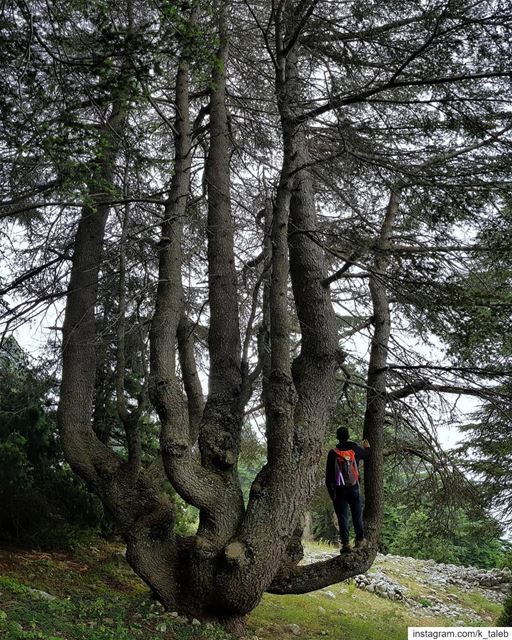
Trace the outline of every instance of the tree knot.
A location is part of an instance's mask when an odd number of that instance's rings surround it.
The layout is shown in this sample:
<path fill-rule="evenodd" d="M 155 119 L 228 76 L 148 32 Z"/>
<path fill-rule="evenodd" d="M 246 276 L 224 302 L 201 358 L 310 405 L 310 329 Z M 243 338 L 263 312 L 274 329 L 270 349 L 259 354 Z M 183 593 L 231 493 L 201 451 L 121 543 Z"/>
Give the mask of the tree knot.
<path fill-rule="evenodd" d="M 166 455 L 180 458 L 184 456 L 188 448 L 188 443 L 184 442 L 170 440 L 166 440 L 161 442 L 161 449 L 163 454 Z"/>

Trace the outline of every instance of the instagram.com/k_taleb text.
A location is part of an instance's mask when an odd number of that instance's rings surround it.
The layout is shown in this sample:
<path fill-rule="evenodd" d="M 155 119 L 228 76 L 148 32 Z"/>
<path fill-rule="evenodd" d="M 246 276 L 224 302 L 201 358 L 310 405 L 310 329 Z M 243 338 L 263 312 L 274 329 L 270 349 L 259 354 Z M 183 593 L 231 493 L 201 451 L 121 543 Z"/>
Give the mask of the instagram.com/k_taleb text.
<path fill-rule="evenodd" d="M 512 627 L 408 627 L 408 640 L 418 640 L 423 639 L 438 640 L 442 639 L 469 640 L 473 639 L 478 640 L 507 639 L 512 640 Z"/>

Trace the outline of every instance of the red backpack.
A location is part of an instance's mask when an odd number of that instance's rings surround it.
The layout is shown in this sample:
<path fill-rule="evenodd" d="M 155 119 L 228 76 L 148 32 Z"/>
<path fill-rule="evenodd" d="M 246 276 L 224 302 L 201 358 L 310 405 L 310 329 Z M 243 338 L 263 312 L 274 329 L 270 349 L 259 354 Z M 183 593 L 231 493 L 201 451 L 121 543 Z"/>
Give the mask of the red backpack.
<path fill-rule="evenodd" d="M 351 449 L 341 451 L 336 448 L 332 450 L 336 453 L 335 464 L 335 486 L 352 487 L 357 485 L 359 481 L 359 477 L 358 468 L 354 451 Z"/>

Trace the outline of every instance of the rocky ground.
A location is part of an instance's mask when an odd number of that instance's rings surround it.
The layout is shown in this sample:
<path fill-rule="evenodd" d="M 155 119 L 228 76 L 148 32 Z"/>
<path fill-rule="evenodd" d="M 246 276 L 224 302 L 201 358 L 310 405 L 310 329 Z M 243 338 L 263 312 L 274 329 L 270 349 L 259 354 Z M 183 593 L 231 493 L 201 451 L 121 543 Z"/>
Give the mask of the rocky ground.
<path fill-rule="evenodd" d="M 468 594 L 474 599 L 475 594 L 488 601 L 502 604 L 511 586 L 512 580 L 512 572 L 509 568 L 488 570 L 449 564 L 437 563 L 432 560 L 423 560 L 386 554 L 378 554 L 376 561 L 369 572 L 356 576 L 353 581 L 357 587 L 379 597 L 402 602 L 409 609 L 418 611 L 428 609 L 429 614 L 453 619 L 456 624 L 466 625 L 468 621 L 476 624 L 482 624 L 486 621 L 479 612 L 467 605 L 467 599 L 461 596 Z M 330 558 L 335 554 L 330 551 L 322 551 L 310 549 L 306 552 L 304 563 L 310 563 Z M 325 595 L 332 597 L 337 595 L 331 590 L 324 590 Z"/>
<path fill-rule="evenodd" d="M 248 617 L 247 638 L 251 640 L 288 640 L 298 637 L 308 640 L 406 640 L 408 626 L 493 626 L 501 613 L 501 603 L 512 579 L 510 571 L 486 571 L 387 555 L 379 556 L 369 573 L 309 594 L 284 596 L 265 594 L 262 602 Z M 121 546 L 98 541 L 96 546 L 85 546 L 68 553 L 45 553 L 33 550 L 0 549 L 0 639 L 10 640 L 228 640 L 221 629 L 184 616 L 176 611 L 166 611 L 151 598 L 147 587 L 135 576 L 126 563 Z M 312 545 L 307 547 L 305 563 L 330 558 L 338 552 L 334 547 Z"/>

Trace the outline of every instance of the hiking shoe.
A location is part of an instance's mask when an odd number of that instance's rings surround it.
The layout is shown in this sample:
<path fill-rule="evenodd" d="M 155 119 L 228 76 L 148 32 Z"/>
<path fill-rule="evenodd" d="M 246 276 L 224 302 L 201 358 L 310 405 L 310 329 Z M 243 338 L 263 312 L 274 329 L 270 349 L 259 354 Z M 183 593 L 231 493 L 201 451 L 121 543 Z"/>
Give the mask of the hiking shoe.
<path fill-rule="evenodd" d="M 352 547 L 349 542 L 348 544 L 343 544 L 341 549 L 340 552 L 341 553 L 349 553 L 352 551 Z"/>
<path fill-rule="evenodd" d="M 355 542 L 355 547 L 358 548 L 362 548 L 366 547 L 368 543 L 366 538 L 361 538 L 363 539 L 357 540 Z"/>

